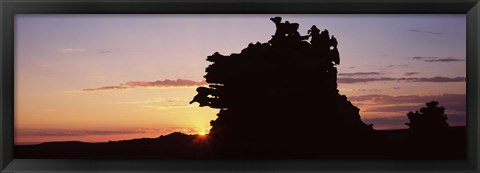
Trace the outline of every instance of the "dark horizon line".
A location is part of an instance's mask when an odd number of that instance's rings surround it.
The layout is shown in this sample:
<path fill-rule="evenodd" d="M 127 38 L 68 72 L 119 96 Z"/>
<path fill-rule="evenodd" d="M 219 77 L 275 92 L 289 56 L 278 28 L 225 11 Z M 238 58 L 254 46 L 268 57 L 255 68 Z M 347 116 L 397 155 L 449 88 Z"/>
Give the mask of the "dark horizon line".
<path fill-rule="evenodd" d="M 146 137 L 136 138 L 121 140 L 114 141 L 96 142 L 88 142 L 71 140 L 69 141 L 56 141 L 38 142 L 29 142 L 15 143 L 14 141 L 14 146 L 24 146 L 37 145 L 47 143 L 58 143 L 75 142 L 91 144 L 101 144 L 105 143 L 114 142 L 128 141 L 142 139 L 155 139 L 159 138 L 163 136 L 167 136 L 175 133 L 179 133 L 190 136 L 197 136 L 200 134 L 187 134 L 180 132 L 174 132 L 164 135 L 160 135 L 159 137 L 155 138 L 150 138 Z M 373 129 L 378 132 L 385 131 L 393 131 L 408 130 L 408 128 L 404 128 L 400 129 L 383 129 L 381 130 Z M 450 126 L 451 128 L 462 127 L 466 127 L 466 125 L 462 125 L 458 126 Z M 205 134 L 208 135 L 208 134 L 209 133 Z"/>

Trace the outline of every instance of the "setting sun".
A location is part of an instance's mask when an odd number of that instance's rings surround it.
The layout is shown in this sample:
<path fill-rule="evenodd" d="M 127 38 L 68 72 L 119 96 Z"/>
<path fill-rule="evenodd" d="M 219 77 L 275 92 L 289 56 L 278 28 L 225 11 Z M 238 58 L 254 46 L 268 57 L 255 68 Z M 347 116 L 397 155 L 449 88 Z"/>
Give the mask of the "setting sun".
<path fill-rule="evenodd" d="M 198 135 L 203 136 L 204 136 L 208 133 L 204 132 L 199 132 Z"/>

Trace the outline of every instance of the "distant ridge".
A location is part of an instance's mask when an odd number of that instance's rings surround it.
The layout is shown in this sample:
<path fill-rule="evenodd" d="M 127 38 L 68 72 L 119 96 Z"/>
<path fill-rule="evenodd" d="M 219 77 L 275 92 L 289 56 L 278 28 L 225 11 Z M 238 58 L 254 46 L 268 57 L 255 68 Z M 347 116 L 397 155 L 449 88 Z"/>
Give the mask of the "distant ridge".
<path fill-rule="evenodd" d="M 35 145 L 15 145 L 15 159 L 170 159 L 203 159 L 218 159 L 212 153 L 209 136 L 191 135 L 176 132 L 171 134 L 159 136 L 158 138 L 143 138 L 96 143 L 83 142 L 79 141 L 47 142 Z M 388 130 L 377 130 L 378 134 L 382 137 L 382 144 L 385 148 L 377 148 L 381 152 L 373 153 L 370 155 L 362 155 L 359 157 L 354 153 L 342 157 L 345 159 L 351 158 L 372 159 L 393 159 L 391 160 L 406 159 L 465 159 L 465 151 L 458 150 L 464 145 L 466 130 L 465 126 L 458 126 L 456 127 L 451 127 L 448 136 L 450 136 L 448 140 L 457 141 L 450 144 L 448 149 L 445 149 L 435 155 L 415 154 L 408 146 L 408 129 Z M 331 159 L 331 158 L 319 156 L 320 159 Z M 281 159 L 272 156 L 270 159 Z"/>

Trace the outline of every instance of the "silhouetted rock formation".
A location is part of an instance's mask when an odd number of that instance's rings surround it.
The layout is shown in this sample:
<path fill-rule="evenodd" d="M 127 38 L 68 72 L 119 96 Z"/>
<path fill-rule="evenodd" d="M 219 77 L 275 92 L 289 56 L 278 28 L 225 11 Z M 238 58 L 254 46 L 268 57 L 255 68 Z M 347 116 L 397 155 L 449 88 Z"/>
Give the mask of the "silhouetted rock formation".
<path fill-rule="evenodd" d="M 330 37 L 327 30 L 321 31 L 315 26 L 311 27 L 306 36 L 301 36 L 296 29 L 300 26 L 296 23 L 282 22 L 280 17 L 270 18 L 275 24 L 277 29 L 271 40 L 266 43 L 250 43 L 240 54 L 222 55 L 217 52 L 207 58 L 212 64 L 207 67 L 205 77 L 210 86 L 197 88 L 198 93 L 191 102 L 198 102 L 202 106 L 207 106 L 220 109 L 217 119 L 211 122 L 212 127 L 210 134 L 217 149 L 221 148 L 221 153 L 234 157 L 243 156 L 259 156 L 266 154 L 296 155 L 326 153 L 336 154 L 340 151 L 349 152 L 347 148 L 357 148 L 351 144 L 361 145 L 369 139 L 360 140 L 371 136 L 374 128 L 361 122 L 358 108 L 351 104 L 344 95 L 340 95 L 337 89 L 337 71 L 336 67 L 340 62 L 339 54 L 335 37 Z"/>

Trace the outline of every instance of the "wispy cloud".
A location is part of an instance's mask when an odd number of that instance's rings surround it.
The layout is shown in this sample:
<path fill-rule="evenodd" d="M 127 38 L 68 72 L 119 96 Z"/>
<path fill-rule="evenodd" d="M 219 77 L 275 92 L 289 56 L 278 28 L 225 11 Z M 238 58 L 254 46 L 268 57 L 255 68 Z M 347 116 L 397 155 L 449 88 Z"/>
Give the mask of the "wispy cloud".
<path fill-rule="evenodd" d="M 362 76 L 377 75 L 382 75 L 385 73 L 375 72 L 357 72 L 353 73 L 338 73 L 338 76 Z"/>
<path fill-rule="evenodd" d="M 447 122 L 451 125 L 465 125 L 466 105 L 466 94 L 452 94 L 430 95 L 399 95 L 399 96 L 380 94 L 369 94 L 371 95 L 352 96 L 348 97 L 349 101 L 350 101 L 361 109 L 362 120 L 367 123 L 373 123 L 375 129 L 409 128 L 403 124 L 408 122 L 407 113 L 411 111 L 417 111 L 426 105 L 424 104 L 433 100 L 438 101 L 444 108 L 448 118 Z"/>
<path fill-rule="evenodd" d="M 383 77 L 379 78 L 338 78 L 337 81 L 339 83 L 347 83 L 345 84 L 360 83 L 374 82 L 383 81 L 397 81 L 397 78 L 386 77 Z"/>
<path fill-rule="evenodd" d="M 86 89 L 81 90 L 84 91 L 95 91 L 110 90 L 117 90 L 126 89 L 129 87 L 123 86 L 105 86 L 103 87 L 96 88 Z"/>
<path fill-rule="evenodd" d="M 417 60 L 424 60 L 433 59 L 437 59 L 440 57 L 423 57 L 415 56 L 417 57 L 412 57 L 412 59 Z"/>
<path fill-rule="evenodd" d="M 412 111 L 418 110 L 421 107 L 425 106 L 425 103 L 432 101 L 432 100 L 439 101 L 441 106 L 444 106 L 447 110 L 452 111 L 458 111 L 462 112 L 466 111 L 466 94 L 453 94 L 431 95 L 405 95 L 397 96 L 377 94 L 370 94 L 372 95 L 352 96 L 348 99 L 353 102 L 369 103 L 377 107 L 369 109 L 371 111 L 381 112 Z M 410 105 L 412 107 L 406 107 Z M 399 108 L 393 108 L 397 106 Z"/>
<path fill-rule="evenodd" d="M 157 110 L 167 110 L 171 109 L 186 108 L 197 108 L 198 106 L 199 105 L 192 104 L 188 104 L 188 101 L 183 104 L 179 104 L 161 105 L 142 105 L 135 109 L 132 110 L 135 111 L 140 111 Z"/>
<path fill-rule="evenodd" d="M 187 80 L 181 79 L 173 80 L 165 79 L 167 80 L 148 81 L 140 81 L 128 82 L 124 84 L 126 85 L 133 88 L 138 87 L 182 87 L 199 86 L 208 84 L 204 81 L 197 81 Z"/>
<path fill-rule="evenodd" d="M 460 101 L 465 102 L 466 96 L 465 94 L 453 94 L 431 95 L 404 95 L 398 96 L 379 94 L 371 94 L 373 95 L 351 96 L 350 95 L 349 100 L 361 101 L 365 101 L 369 100 L 380 103 L 423 103 L 426 101 L 430 101 L 427 99 L 439 99 L 450 102 L 458 102 Z"/>
<path fill-rule="evenodd" d="M 445 34 L 441 32 L 427 31 L 415 29 L 411 29 L 408 31 L 419 33 L 430 34 L 439 35 L 443 35 Z"/>
<path fill-rule="evenodd" d="M 406 72 L 402 75 L 409 76 L 420 74 L 419 72 Z"/>
<path fill-rule="evenodd" d="M 412 57 L 412 59 L 417 60 L 421 60 L 425 62 L 458 62 L 465 61 L 465 59 L 454 58 L 450 57 L 445 58 L 435 57 L 420 57 L 416 56 L 418 57 Z"/>
<path fill-rule="evenodd" d="M 423 106 L 425 104 L 419 104 L 415 105 L 402 105 L 384 106 L 375 107 L 365 110 L 365 112 L 406 112 L 413 111 L 417 110 Z"/>
<path fill-rule="evenodd" d="M 79 52 L 86 51 L 86 49 L 82 48 L 63 48 L 58 50 L 61 52 Z"/>
<path fill-rule="evenodd" d="M 111 51 L 107 50 L 102 50 L 97 53 L 104 54 L 111 53 Z"/>
<path fill-rule="evenodd" d="M 121 102 L 117 102 L 117 104 L 143 104 L 141 105 L 147 104 L 166 103 L 179 103 L 188 102 L 189 100 L 185 98 L 181 98 L 177 97 L 178 98 L 152 98 L 145 100 L 135 101 Z"/>
<path fill-rule="evenodd" d="M 147 81 L 134 81 L 123 83 L 118 85 L 110 86 L 106 86 L 94 88 L 82 89 L 82 91 L 99 91 L 118 90 L 134 88 L 140 88 L 155 87 L 159 88 L 164 87 L 193 87 L 206 85 L 208 84 L 204 81 L 194 81 L 190 80 L 178 79 L 174 80 L 166 79 L 167 80 Z"/>
<path fill-rule="evenodd" d="M 410 65 L 408 64 L 394 64 L 386 66 L 390 68 L 397 67 L 407 67 Z"/>
<path fill-rule="evenodd" d="M 354 89 L 339 89 L 342 91 L 350 91 L 365 92 L 377 92 L 381 90 L 375 89 L 365 89 L 359 88 L 361 89 L 357 88 L 352 88 Z"/>
<path fill-rule="evenodd" d="M 434 77 L 426 78 L 428 77 L 416 78 L 395 78 L 389 77 L 369 78 L 338 78 L 337 82 L 340 83 L 344 83 L 348 84 L 357 83 L 378 82 L 396 81 L 417 82 L 434 82 L 438 83 L 451 82 L 465 82 L 467 78 L 463 77 L 456 77 L 452 78 L 448 77 L 444 77 L 436 76 L 438 77 Z"/>
<path fill-rule="evenodd" d="M 456 77 L 452 78 L 448 77 L 442 77 L 436 76 L 438 77 L 424 78 L 426 77 L 420 78 L 399 78 L 399 80 L 403 80 L 415 82 L 436 82 L 440 83 L 447 82 L 465 82 L 466 80 L 466 78 L 464 77 Z"/>
<path fill-rule="evenodd" d="M 131 111 L 139 112 L 155 110 L 165 110 L 169 109 L 188 108 L 196 108 L 199 106 L 196 104 L 189 104 L 189 101 L 191 101 L 191 98 L 183 98 L 178 97 L 174 98 L 152 98 L 144 100 L 126 101 L 122 102 L 118 102 L 115 104 L 128 105 L 133 105 L 136 107 L 130 110 L 133 110 Z"/>
<path fill-rule="evenodd" d="M 452 62 L 465 61 L 465 59 L 448 58 L 441 58 L 439 59 L 429 60 L 425 60 L 423 61 L 430 62 Z"/>
<path fill-rule="evenodd" d="M 168 134 L 175 132 L 180 132 L 190 134 L 197 133 L 206 129 L 195 128 L 177 127 L 171 127 L 167 128 L 144 128 L 124 130 L 81 130 L 59 129 L 19 129 L 17 132 L 23 136 L 53 136 L 58 137 L 81 136 L 88 136 L 109 135 L 116 135 L 135 134 L 158 133 L 158 136 Z"/>
<path fill-rule="evenodd" d="M 145 131 L 141 130 L 65 130 L 49 130 L 43 129 L 41 130 L 20 130 L 19 133 L 23 136 L 80 136 L 101 135 L 111 135 L 130 134 L 145 133 Z"/>

